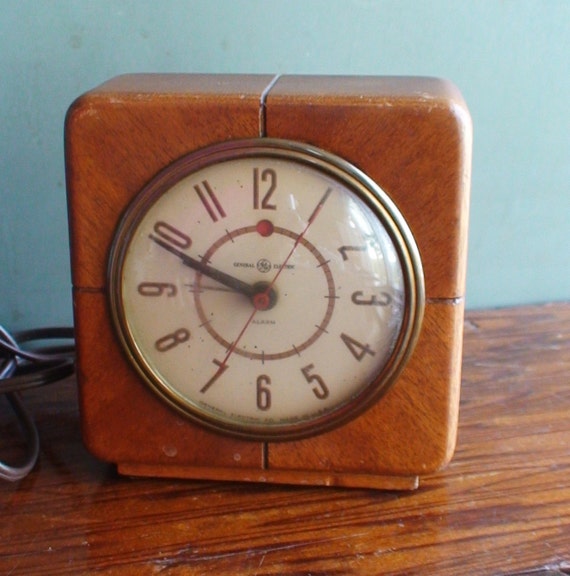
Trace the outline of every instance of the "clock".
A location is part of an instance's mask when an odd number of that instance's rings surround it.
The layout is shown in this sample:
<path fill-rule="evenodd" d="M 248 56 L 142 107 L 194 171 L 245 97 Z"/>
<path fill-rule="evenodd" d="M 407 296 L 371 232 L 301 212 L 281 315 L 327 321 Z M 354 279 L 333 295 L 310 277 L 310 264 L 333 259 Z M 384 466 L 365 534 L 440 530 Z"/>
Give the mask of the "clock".
<path fill-rule="evenodd" d="M 97 457 L 116 464 L 120 473 L 131 475 L 381 488 L 415 488 L 419 477 L 445 466 L 453 452 L 457 428 L 464 294 L 471 135 L 470 117 L 458 91 L 447 81 L 423 78 L 202 75 L 129 75 L 115 78 L 76 100 L 66 118 L 66 158 L 81 423 L 86 444 Z"/>

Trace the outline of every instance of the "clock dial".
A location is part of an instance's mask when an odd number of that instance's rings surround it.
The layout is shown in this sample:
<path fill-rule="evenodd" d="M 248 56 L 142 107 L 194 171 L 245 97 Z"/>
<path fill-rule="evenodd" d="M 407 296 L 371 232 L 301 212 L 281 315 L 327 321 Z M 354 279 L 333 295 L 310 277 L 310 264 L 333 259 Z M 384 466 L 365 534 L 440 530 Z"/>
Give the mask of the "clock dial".
<path fill-rule="evenodd" d="M 404 365 L 414 345 L 421 322 L 423 306 L 423 279 L 418 251 L 405 222 L 384 192 L 353 166 L 318 149 L 288 141 L 261 139 L 231 142 L 209 148 L 179 160 L 155 178 L 131 204 L 118 230 L 110 259 L 110 297 L 117 332 L 135 366 L 153 390 L 176 409 L 206 425 L 236 435 L 264 439 L 288 439 L 317 433 L 343 422 L 361 412 L 384 393 Z"/>

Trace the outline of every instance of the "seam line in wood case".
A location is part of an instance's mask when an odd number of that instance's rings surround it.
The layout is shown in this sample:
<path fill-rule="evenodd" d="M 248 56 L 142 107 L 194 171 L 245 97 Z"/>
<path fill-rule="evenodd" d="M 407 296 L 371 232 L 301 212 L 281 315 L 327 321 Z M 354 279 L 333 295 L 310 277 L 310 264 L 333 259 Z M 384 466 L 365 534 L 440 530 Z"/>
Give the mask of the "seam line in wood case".
<path fill-rule="evenodd" d="M 463 304 L 465 300 L 464 296 L 459 297 L 443 298 L 431 298 L 427 297 L 425 301 L 427 305 L 428 304 L 440 304 L 459 305 Z"/>
<path fill-rule="evenodd" d="M 261 94 L 260 98 L 259 121 L 259 137 L 266 137 L 266 103 L 269 93 L 272 89 L 278 80 L 281 76 L 280 74 L 276 74 L 266 87 Z"/>

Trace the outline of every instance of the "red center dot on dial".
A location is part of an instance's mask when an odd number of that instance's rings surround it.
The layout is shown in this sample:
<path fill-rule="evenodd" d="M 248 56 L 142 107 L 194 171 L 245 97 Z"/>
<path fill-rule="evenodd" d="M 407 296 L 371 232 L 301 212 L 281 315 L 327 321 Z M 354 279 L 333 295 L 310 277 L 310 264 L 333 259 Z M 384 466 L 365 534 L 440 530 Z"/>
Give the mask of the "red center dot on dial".
<path fill-rule="evenodd" d="M 262 311 L 267 310 L 270 306 L 270 298 L 268 294 L 264 293 L 258 293 L 253 298 L 253 303 L 255 308 Z"/>
<path fill-rule="evenodd" d="M 259 221 L 256 226 L 256 231 L 263 237 L 267 237 L 273 234 L 274 231 L 274 227 L 271 221 L 265 219 Z"/>

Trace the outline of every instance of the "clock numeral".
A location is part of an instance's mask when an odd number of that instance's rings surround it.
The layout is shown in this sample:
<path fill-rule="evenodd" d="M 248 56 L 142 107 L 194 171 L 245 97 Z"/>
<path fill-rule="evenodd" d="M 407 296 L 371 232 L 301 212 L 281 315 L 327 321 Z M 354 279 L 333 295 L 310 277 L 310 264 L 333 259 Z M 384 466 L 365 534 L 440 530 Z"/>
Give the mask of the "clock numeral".
<path fill-rule="evenodd" d="M 189 340 L 190 336 L 190 332 L 186 328 L 181 328 L 170 334 L 168 334 L 156 340 L 155 344 L 155 348 L 160 352 L 165 352 L 174 348 L 180 344 L 185 342 Z"/>
<path fill-rule="evenodd" d="M 216 372 L 200 390 L 201 393 L 205 393 L 217 380 L 225 371 L 229 366 L 226 364 L 214 358 L 213 363 L 219 368 Z"/>
<path fill-rule="evenodd" d="M 363 298 L 364 293 L 361 291 L 354 291 L 351 297 L 352 302 L 357 305 L 387 306 L 389 306 L 392 302 L 392 297 L 387 292 L 382 292 L 379 296 L 373 295 L 370 298 L 366 299 Z"/>
<path fill-rule="evenodd" d="M 277 175 L 274 169 L 265 169 L 260 172 L 259 168 L 253 168 L 253 205 L 254 209 L 263 209 L 276 210 L 276 205 L 270 203 L 270 198 L 277 186 Z M 261 186 L 261 182 L 269 184 L 260 202 Z"/>
<path fill-rule="evenodd" d="M 269 376 L 265 375 L 261 375 L 257 377 L 256 392 L 256 400 L 257 406 L 259 410 L 266 411 L 271 408 L 271 389 L 270 391 L 271 380 Z"/>
<path fill-rule="evenodd" d="M 344 333 L 340 335 L 344 343 L 347 347 L 356 360 L 361 361 L 366 354 L 373 356 L 375 355 L 375 351 L 367 344 L 363 344 L 360 342 Z"/>
<path fill-rule="evenodd" d="M 367 247 L 365 246 L 342 246 L 338 248 L 338 250 L 341 254 L 343 261 L 347 261 L 349 258 L 347 252 L 352 251 L 356 251 L 361 252 L 366 251 Z"/>
<path fill-rule="evenodd" d="M 218 215 L 222 218 L 226 217 L 226 213 L 221 205 L 208 181 L 205 180 L 200 184 L 195 185 L 194 188 L 210 217 L 214 222 L 218 222 Z"/>
<path fill-rule="evenodd" d="M 168 297 L 176 296 L 177 292 L 177 289 L 175 285 L 170 283 L 152 282 L 142 282 L 137 286 L 138 293 L 144 296 L 157 297 L 164 295 Z"/>
<path fill-rule="evenodd" d="M 323 379 L 320 375 L 311 373 L 314 368 L 314 364 L 310 364 L 300 369 L 308 383 L 313 383 L 317 384 L 311 388 L 313 392 L 317 398 L 322 400 L 326 399 L 329 395 L 329 391 L 327 386 Z"/>
<path fill-rule="evenodd" d="M 151 239 L 157 241 L 160 245 L 164 245 L 164 243 L 183 249 L 188 249 L 191 245 L 191 238 L 173 226 L 163 221 L 157 221 L 153 228 L 155 235 L 150 235 Z"/>

